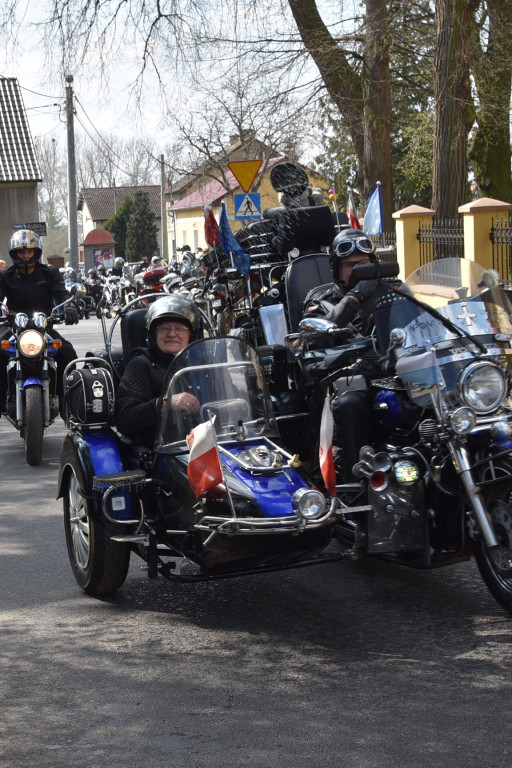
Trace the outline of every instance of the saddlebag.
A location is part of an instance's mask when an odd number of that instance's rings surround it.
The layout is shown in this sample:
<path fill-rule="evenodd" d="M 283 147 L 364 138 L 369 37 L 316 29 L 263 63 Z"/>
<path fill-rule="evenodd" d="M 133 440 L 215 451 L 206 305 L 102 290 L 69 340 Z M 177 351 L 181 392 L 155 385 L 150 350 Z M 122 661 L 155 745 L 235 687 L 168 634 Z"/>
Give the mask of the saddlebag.
<path fill-rule="evenodd" d="M 92 367 L 72 370 L 66 377 L 65 384 L 65 395 L 68 417 L 72 421 L 84 425 L 110 424 L 113 420 L 114 410 L 114 388 L 110 371 L 101 367 Z"/>

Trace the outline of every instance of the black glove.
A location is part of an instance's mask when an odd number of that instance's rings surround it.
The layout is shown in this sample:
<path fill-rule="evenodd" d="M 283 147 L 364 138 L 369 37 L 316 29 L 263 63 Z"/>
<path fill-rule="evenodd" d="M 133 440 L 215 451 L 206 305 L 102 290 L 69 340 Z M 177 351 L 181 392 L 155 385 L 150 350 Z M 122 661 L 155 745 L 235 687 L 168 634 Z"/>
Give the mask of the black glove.
<path fill-rule="evenodd" d="M 372 297 L 375 291 L 379 284 L 379 280 L 374 279 L 373 280 L 359 281 L 354 288 L 351 289 L 348 295 L 354 296 L 361 303 L 365 302 Z"/>
<path fill-rule="evenodd" d="M 67 307 L 64 311 L 64 320 L 66 325 L 78 324 L 78 315 L 76 309 L 71 307 Z"/>

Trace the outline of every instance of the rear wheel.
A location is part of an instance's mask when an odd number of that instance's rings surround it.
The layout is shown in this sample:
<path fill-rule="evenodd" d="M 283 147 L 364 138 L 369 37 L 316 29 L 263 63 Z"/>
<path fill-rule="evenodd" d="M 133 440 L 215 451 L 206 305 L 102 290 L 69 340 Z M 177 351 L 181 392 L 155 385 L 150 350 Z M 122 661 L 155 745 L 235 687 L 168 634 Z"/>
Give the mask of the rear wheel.
<path fill-rule="evenodd" d="M 128 544 L 112 541 L 113 525 L 102 521 L 91 514 L 90 501 L 84 497 L 85 490 L 79 481 L 80 472 L 74 467 L 69 467 L 64 488 L 64 523 L 69 560 L 77 583 L 88 594 L 99 596 L 113 593 L 124 583 L 129 566 L 130 550 Z"/>
<path fill-rule="evenodd" d="M 25 455 L 27 463 L 32 466 L 36 466 L 40 464 L 42 458 L 44 430 L 42 389 L 38 386 L 34 386 L 25 388 L 25 425 L 24 429 Z"/>

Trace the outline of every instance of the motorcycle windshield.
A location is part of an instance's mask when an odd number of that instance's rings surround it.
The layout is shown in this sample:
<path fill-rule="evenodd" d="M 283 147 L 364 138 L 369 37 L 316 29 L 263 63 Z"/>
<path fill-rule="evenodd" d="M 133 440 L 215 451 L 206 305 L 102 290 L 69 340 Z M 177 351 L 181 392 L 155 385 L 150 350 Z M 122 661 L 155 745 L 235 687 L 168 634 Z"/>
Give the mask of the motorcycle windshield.
<path fill-rule="evenodd" d="M 409 394 L 419 405 L 428 406 L 436 392 L 447 407 L 461 404 L 461 376 L 467 365 L 477 360 L 495 364 L 507 374 L 512 368 L 512 326 L 511 319 L 512 305 L 509 291 L 501 286 L 496 273 L 485 269 L 477 263 L 457 258 L 433 261 L 416 270 L 399 290 L 391 308 L 389 329 L 401 329 L 397 335 L 391 332 L 391 339 L 400 341 L 395 346 L 397 374 L 408 387 Z M 407 294 L 423 305 L 414 304 L 407 298 Z"/>
<path fill-rule="evenodd" d="M 228 337 L 216 337 L 195 341 L 178 354 L 169 368 L 164 386 L 164 395 L 157 434 L 156 447 L 158 451 L 173 453 L 187 451 L 186 437 L 194 427 L 213 418 L 217 441 L 219 444 L 258 437 L 278 437 L 278 432 L 262 367 L 256 350 L 241 339 Z M 198 408 L 196 412 L 185 411 L 173 406 L 173 398 L 187 391 L 197 399 Z"/>
<path fill-rule="evenodd" d="M 434 261 L 420 267 L 408 277 L 398 292 L 390 311 L 389 328 L 403 328 L 407 336 L 401 347 L 411 352 L 426 350 L 442 342 L 470 336 L 488 344 L 496 334 L 511 334 L 512 330 L 510 316 L 512 305 L 509 293 L 497 284 L 494 274 L 477 263 L 458 258 L 449 258 Z M 408 294 L 439 313 L 441 319 L 436 318 L 434 314 L 409 301 L 403 294 Z"/>

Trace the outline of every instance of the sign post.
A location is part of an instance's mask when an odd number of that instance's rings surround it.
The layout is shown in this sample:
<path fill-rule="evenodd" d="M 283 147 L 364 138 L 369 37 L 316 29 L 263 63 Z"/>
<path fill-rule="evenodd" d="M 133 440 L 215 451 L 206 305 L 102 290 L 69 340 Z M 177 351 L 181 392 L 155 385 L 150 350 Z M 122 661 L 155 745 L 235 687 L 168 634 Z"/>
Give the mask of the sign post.
<path fill-rule="evenodd" d="M 28 223 L 17 223 L 13 224 L 13 229 L 16 230 L 25 229 L 33 231 L 36 234 L 40 236 L 47 236 L 46 222 L 30 222 Z"/>

